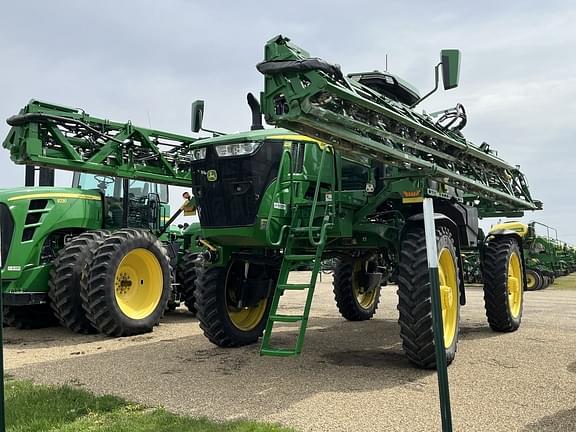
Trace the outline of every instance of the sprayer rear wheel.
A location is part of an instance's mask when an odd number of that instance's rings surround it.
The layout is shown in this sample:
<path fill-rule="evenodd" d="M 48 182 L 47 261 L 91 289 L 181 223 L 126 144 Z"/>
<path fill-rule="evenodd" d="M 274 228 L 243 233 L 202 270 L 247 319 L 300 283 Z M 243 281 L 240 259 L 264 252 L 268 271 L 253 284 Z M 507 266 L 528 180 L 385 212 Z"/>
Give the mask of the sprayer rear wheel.
<path fill-rule="evenodd" d="M 333 291 L 335 296 L 336 303 L 340 313 L 345 319 L 352 321 L 360 321 L 367 320 L 373 317 L 377 310 L 380 298 L 380 285 L 371 289 L 362 285 L 361 279 L 361 274 L 366 264 L 366 260 L 359 257 L 352 260 L 339 260 L 334 269 Z"/>
<path fill-rule="evenodd" d="M 432 310 L 430 282 L 424 229 L 420 227 L 411 227 L 406 232 L 401 243 L 398 280 L 399 314 L 400 333 L 403 349 L 410 361 L 418 367 L 428 369 L 436 367 L 434 336 L 432 320 Z M 438 253 L 438 269 L 440 284 L 440 300 L 442 313 L 444 342 L 447 364 L 451 363 L 455 357 L 458 339 L 460 314 L 460 298 L 458 261 L 453 234 L 445 227 L 436 227 L 436 237 Z"/>

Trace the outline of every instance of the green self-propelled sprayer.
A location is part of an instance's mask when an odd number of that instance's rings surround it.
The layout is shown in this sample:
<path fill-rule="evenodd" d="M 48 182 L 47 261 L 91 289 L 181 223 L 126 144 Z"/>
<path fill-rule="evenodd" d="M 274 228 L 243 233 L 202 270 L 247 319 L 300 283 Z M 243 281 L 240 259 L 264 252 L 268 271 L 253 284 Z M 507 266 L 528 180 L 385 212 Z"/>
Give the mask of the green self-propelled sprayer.
<path fill-rule="evenodd" d="M 215 344 L 228 347 L 250 344 L 262 339 L 261 355 L 294 356 L 302 351 L 315 285 L 323 260 L 336 259 L 333 284 L 336 302 L 342 317 L 354 321 L 371 319 L 378 307 L 381 287 L 393 279 L 398 285 L 401 336 L 407 357 L 418 367 L 435 367 L 429 284 L 421 202 L 433 196 L 436 218 L 444 341 L 448 362 L 455 357 L 461 306 L 466 303 L 460 254 L 483 241 L 486 252 L 483 256 L 485 302 L 489 324 L 495 331 L 514 331 L 520 326 L 525 278 L 522 244 L 517 232 L 503 230 L 478 240 L 478 217 L 519 216 L 525 211 L 540 209 L 542 204 L 532 199 L 522 172 L 495 156 L 486 143 L 478 147 L 465 139 L 461 132 L 468 118 L 462 105 L 433 116 L 418 113 L 412 108 L 423 99 L 413 87 L 392 74 L 376 72 L 344 75 L 338 67 L 313 58 L 281 36 L 266 44 L 265 61 L 257 67 L 265 76 L 265 87 L 260 100 L 267 122 L 283 128 L 263 129 L 259 102 L 249 96 L 253 119 L 251 131 L 202 139 L 187 138 L 94 118 L 78 110 L 67 112 L 35 104 L 28 105 L 12 123 L 13 128 L 4 144 L 15 162 L 178 185 L 191 185 L 198 209 L 205 251 L 203 263 L 194 267 L 194 304 L 203 333 Z M 441 71 L 446 89 L 458 83 L 459 52 L 446 49 L 436 73 Z M 295 290 L 303 295 L 302 311 L 287 313 L 280 303 L 284 295 Z M 193 131 L 200 131 L 203 114 L 203 103 L 194 104 Z M 280 341 L 272 334 L 277 325 L 295 327 L 296 332 L 283 332 Z M 292 271 L 307 269 L 307 280 L 293 280 Z"/>

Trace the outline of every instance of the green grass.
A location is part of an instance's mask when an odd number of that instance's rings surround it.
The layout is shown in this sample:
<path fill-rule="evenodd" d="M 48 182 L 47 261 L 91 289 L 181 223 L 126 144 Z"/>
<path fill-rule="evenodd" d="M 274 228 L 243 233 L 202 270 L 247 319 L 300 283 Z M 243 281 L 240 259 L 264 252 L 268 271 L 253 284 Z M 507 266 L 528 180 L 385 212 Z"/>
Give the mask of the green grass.
<path fill-rule="evenodd" d="M 175 415 L 160 408 L 151 409 L 113 396 L 95 396 L 85 391 L 69 387 L 53 387 L 34 384 L 28 381 L 19 381 L 9 380 L 5 382 L 6 425 L 9 432 L 160 432 L 289 432 L 294 430 L 274 425 L 253 422 L 249 421 L 219 422 Z"/>

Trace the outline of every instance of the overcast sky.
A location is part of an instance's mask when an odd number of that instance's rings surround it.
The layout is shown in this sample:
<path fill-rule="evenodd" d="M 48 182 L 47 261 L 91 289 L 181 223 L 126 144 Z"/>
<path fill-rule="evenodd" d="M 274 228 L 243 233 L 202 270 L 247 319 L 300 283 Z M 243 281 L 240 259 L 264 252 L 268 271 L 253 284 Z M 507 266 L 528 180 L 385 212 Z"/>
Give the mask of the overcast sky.
<path fill-rule="evenodd" d="M 463 102 L 470 118 L 464 134 L 476 144 L 486 140 L 508 163 L 519 164 L 527 177 L 534 197 L 543 201 L 546 210 L 527 214 L 526 220 L 536 219 L 557 228 L 561 238 L 576 245 L 576 140 L 576 4 L 572 1 L 529 1 L 437 2 L 375 2 L 293 1 L 289 2 L 215 1 L 103 1 L 53 0 L 49 1 L 4 2 L 0 19 L 0 120 L 0 135 L 4 138 L 9 128 L 2 120 L 17 112 L 31 97 L 85 109 L 89 114 L 133 123 L 179 133 L 189 134 L 190 102 L 200 98 L 206 100 L 205 127 L 231 132 L 248 129 L 251 117 L 245 101 L 246 91 L 259 92 L 264 82 L 254 65 L 262 60 L 264 42 L 281 33 L 312 54 L 341 65 L 345 72 L 383 69 L 386 53 L 390 70 L 416 85 L 422 94 L 433 86 L 433 67 L 442 48 L 459 48 L 463 52 L 460 88 L 433 96 L 421 107 L 431 112 Z M 0 187 L 15 187 L 23 184 L 23 168 L 12 165 L 6 150 L 0 150 Z M 59 182 L 68 182 L 66 176 L 58 175 Z"/>

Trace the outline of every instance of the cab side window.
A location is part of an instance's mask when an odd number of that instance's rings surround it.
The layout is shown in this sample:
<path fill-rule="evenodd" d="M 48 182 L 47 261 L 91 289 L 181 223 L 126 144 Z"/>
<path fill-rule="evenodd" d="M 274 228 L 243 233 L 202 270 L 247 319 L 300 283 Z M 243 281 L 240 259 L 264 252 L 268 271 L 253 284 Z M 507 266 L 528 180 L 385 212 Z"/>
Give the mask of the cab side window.
<path fill-rule="evenodd" d="M 364 190 L 369 180 L 369 167 L 357 162 L 356 162 L 343 158 L 341 159 L 342 175 L 342 190 Z"/>

